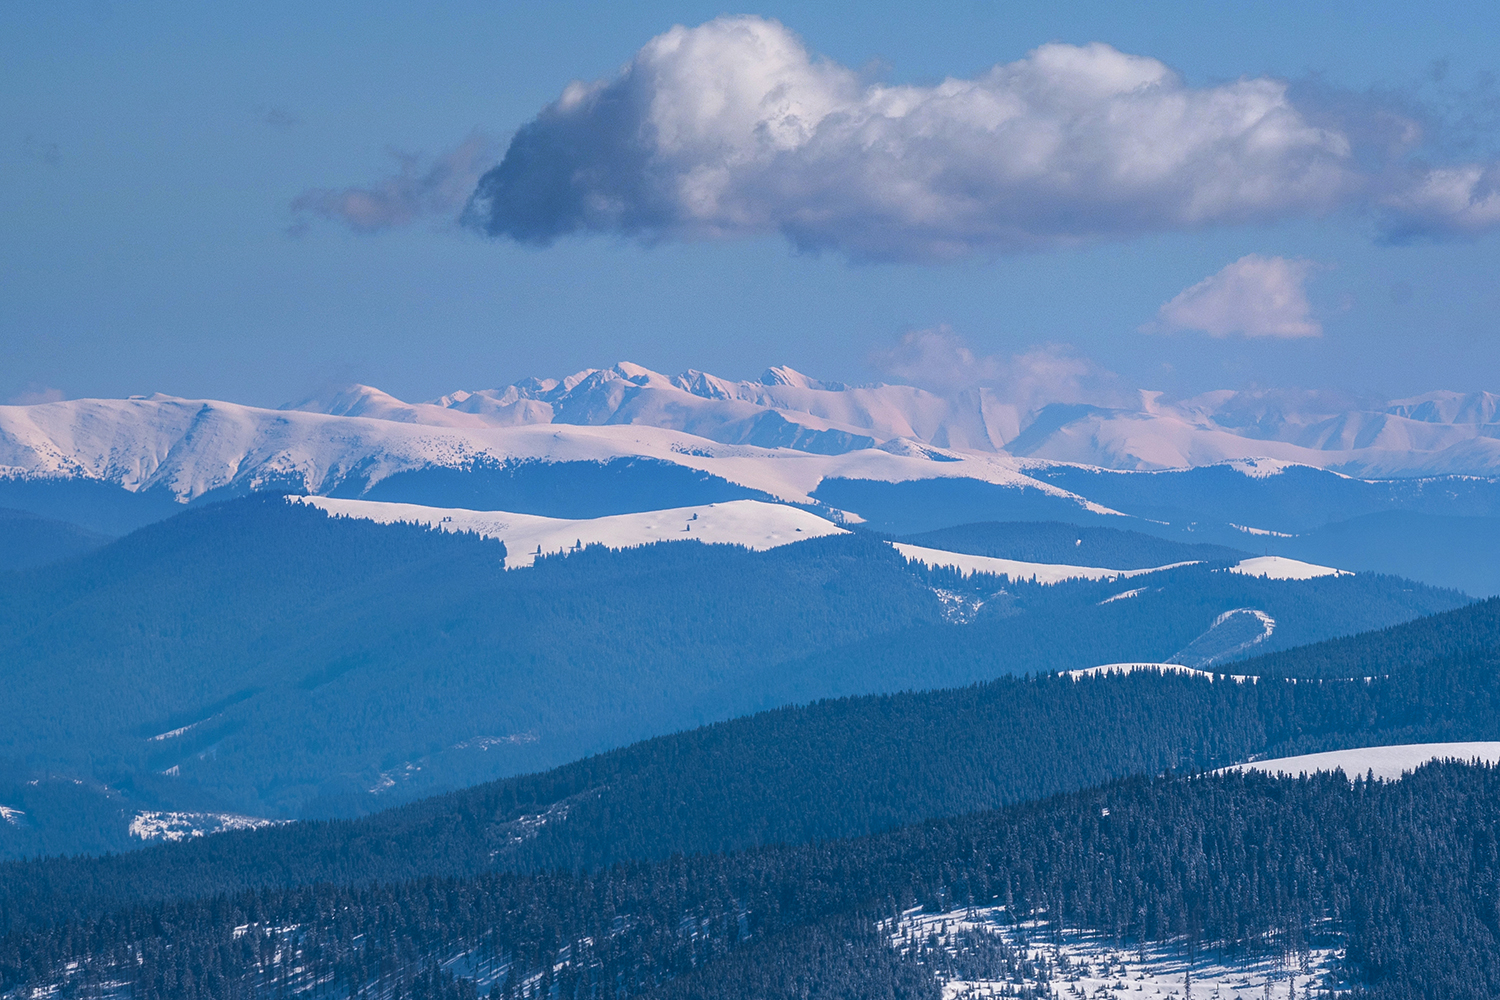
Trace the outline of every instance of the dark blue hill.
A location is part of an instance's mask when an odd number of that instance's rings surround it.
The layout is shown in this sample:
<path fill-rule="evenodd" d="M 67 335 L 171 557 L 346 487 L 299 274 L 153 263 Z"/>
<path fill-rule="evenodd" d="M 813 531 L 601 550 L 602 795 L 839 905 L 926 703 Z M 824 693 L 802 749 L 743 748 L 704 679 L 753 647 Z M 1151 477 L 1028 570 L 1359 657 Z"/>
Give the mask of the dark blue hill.
<path fill-rule="evenodd" d="M 1398 622 L 1463 602 L 1461 596 L 1372 575 L 1293 582 L 1257 580 L 1197 565 L 1120 583 L 1019 584 L 910 567 L 886 542 L 866 534 L 830 537 L 763 552 L 686 542 L 615 552 L 593 549 L 505 572 L 499 544 L 465 536 L 339 518 L 272 496 L 196 508 L 70 562 L 0 578 L 0 699 L 12 712 L 0 737 L 0 803 L 26 812 L 28 826 L 0 826 L 0 853 L 125 848 L 127 822 L 138 810 L 225 811 L 277 818 L 350 816 L 439 791 L 545 768 L 645 738 L 777 706 L 839 696 L 959 685 L 1010 674 L 1085 667 L 1124 660 L 1160 661 L 1190 646 L 1221 613 L 1250 606 L 1276 618 L 1276 633 L 1254 649 L 1273 649 Z"/>
<path fill-rule="evenodd" d="M 110 537 L 74 524 L 19 510 L 0 508 L 0 572 L 38 566 L 83 554 L 98 548 L 110 541 Z"/>

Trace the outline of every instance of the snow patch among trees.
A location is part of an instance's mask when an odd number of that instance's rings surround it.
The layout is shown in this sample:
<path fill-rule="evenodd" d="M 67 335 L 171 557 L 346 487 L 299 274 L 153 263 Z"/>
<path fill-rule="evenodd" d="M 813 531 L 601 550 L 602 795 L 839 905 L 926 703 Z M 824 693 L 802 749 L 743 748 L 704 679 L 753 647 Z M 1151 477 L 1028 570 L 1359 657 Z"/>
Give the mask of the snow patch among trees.
<path fill-rule="evenodd" d="M 1223 674 L 1175 663 L 1163 663 L 1141 662 L 1139 663 L 1115 663 L 1062 672 L 1060 676 L 1065 676 L 1075 680 L 1092 677 L 1111 676 L 1123 676 L 1137 672 L 1154 672 L 1201 677 L 1212 681 L 1221 676 L 1240 683 L 1259 681 L 1258 677 L 1253 675 Z"/>
<path fill-rule="evenodd" d="M 231 813 L 140 811 L 129 824 L 129 835 L 145 841 L 159 840 L 173 842 L 229 831 L 251 829 L 283 824 L 287 821 L 248 816 Z"/>
<path fill-rule="evenodd" d="M 943 1000 L 999 1000 L 1006 998 L 1103 998 L 1143 994 L 1153 997 L 1251 998 L 1323 995 L 1350 987 L 1339 968 L 1344 953 L 1335 934 L 1313 943 L 1276 938 L 1266 950 L 1228 958 L 1218 949 L 1200 949 L 1184 938 L 1165 942 L 1128 941 L 1121 935 L 1060 928 L 1048 920 L 1017 919 L 1000 906 L 925 913 L 915 909 L 882 924 L 891 946 L 906 959 L 930 968 L 943 987 Z"/>

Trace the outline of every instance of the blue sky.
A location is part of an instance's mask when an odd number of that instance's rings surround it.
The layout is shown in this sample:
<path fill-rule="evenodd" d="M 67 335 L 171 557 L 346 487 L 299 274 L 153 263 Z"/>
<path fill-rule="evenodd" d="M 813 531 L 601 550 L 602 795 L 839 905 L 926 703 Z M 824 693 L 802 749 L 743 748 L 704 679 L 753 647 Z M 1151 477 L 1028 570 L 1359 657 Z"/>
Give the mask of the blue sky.
<path fill-rule="evenodd" d="M 911 332 L 936 328 L 983 360 L 1046 349 L 1088 359 L 1132 385 L 1180 394 L 1251 386 L 1333 388 L 1370 396 L 1499 388 L 1500 239 L 1485 225 L 1433 224 L 1395 242 L 1378 205 L 1411 202 L 1407 179 L 1425 170 L 1492 165 L 1497 155 L 1494 77 L 1500 12 L 1491 5 L 1229 3 L 850 5 L 733 8 L 689 4 L 413 5 L 263 5 L 227 13 L 195 5 L 91 3 L 0 9 L 0 400 L 163 392 L 277 405 L 336 381 L 366 381 L 410 400 L 629 359 L 667 372 L 693 367 L 741 378 L 784 363 L 821 377 L 863 381 L 917 368 L 882 363 Z M 448 202 L 372 233 L 351 229 L 339 197 L 391 181 L 406 154 L 418 180 L 476 133 L 489 143 L 485 168 L 574 80 L 612 81 L 643 46 L 675 25 L 698 27 L 727 12 L 776 19 L 857 88 L 937 85 L 946 77 L 969 81 L 1052 42 L 1105 45 L 1166 64 L 1184 95 L 1229 94 L 1239 80 L 1290 80 L 1288 106 L 1307 123 L 1356 138 L 1398 119 L 1420 126 L 1421 139 L 1371 165 L 1371 143 L 1333 156 L 1337 170 L 1377 193 L 1282 196 L 1301 158 L 1269 167 L 1270 202 L 1186 217 L 1171 176 L 1142 201 L 1097 201 L 1089 187 L 1063 190 L 1021 238 L 998 235 L 1016 204 L 1031 212 L 1034 189 L 983 191 L 999 221 L 935 254 L 931 237 L 888 227 L 872 253 L 868 196 L 841 181 L 766 194 L 787 175 L 781 166 L 731 174 L 730 189 L 763 221 L 725 226 L 652 201 L 625 223 L 595 215 L 580 226 L 545 218 L 546 247 L 460 227 Z M 863 169 L 853 139 L 796 170 Z M 807 249 L 787 237 L 789 222 L 820 214 L 833 198 Z M 992 149 L 923 145 L 934 162 L 963 153 L 983 165 Z M 1278 290 L 1293 295 L 1272 317 L 1241 315 Z M 585 145 L 611 120 L 598 113 L 570 124 Z M 544 179 L 577 164 L 534 158 L 519 166 Z M 1131 222 L 1094 224 L 1099 213 L 1128 213 Z M 606 181 L 634 192 L 641 178 L 621 175 Z"/>

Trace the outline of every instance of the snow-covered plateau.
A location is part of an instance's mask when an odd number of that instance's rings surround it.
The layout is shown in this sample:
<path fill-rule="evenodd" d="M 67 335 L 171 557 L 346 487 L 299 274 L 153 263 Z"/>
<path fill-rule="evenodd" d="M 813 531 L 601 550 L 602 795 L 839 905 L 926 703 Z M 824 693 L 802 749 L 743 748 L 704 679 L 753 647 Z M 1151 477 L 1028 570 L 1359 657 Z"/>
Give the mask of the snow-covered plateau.
<path fill-rule="evenodd" d="M 1276 580 L 1305 580 L 1328 576 L 1351 575 L 1348 571 L 1278 556 L 1262 556 L 1244 560 L 1229 568 L 1228 572 Z"/>
<path fill-rule="evenodd" d="M 565 519 L 504 512 L 491 512 L 322 497 L 298 497 L 291 500 L 317 507 L 337 516 L 359 518 L 388 524 L 411 523 L 446 531 L 471 533 L 505 542 L 507 568 L 529 567 L 538 556 L 599 544 L 616 550 L 669 541 L 695 540 L 708 544 L 732 544 L 762 550 L 845 531 L 815 514 L 791 506 L 746 500 L 586 519 Z"/>

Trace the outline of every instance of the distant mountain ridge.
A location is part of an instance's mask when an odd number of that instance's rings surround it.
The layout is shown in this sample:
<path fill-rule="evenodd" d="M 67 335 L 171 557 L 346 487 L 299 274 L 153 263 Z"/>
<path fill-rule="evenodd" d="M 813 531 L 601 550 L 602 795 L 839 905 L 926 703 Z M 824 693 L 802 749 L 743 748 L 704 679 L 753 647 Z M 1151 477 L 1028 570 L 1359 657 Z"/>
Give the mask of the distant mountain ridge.
<path fill-rule="evenodd" d="M 1400 512 L 1444 553 L 1436 562 L 1408 545 L 1395 556 L 1374 522 L 1327 534 L 1341 561 L 1482 593 L 1500 593 L 1500 578 L 1464 533 L 1490 537 L 1500 519 L 1500 395 L 1439 392 L 1380 404 L 1303 391 L 1215 392 L 1175 402 L 1149 391 L 1112 408 L 1077 402 L 1023 403 L 984 386 L 946 396 L 907 385 L 854 385 L 816 380 L 786 367 L 769 369 L 757 381 L 734 381 L 691 370 L 672 377 L 624 362 L 611 367 L 410 403 L 365 385 L 336 389 L 279 410 L 165 396 L 77 400 L 0 408 L 0 505 L 71 522 L 93 532 L 118 536 L 195 503 L 269 491 L 578 519 L 751 499 L 799 505 L 841 523 L 905 535 L 982 521 L 1048 521 L 1125 527 L 1146 533 L 1306 558 L 1315 542 L 1297 536 L 1348 520 Z"/>
<path fill-rule="evenodd" d="M 1379 404 L 1360 403 L 1333 394 L 1295 391 L 1213 392 L 1174 402 L 1144 390 L 1131 406 L 1053 402 L 1031 409 L 987 386 L 944 395 L 903 384 L 852 385 L 818 380 L 786 367 L 769 368 L 757 381 L 733 381 L 692 369 L 672 377 L 623 361 L 558 379 L 531 378 L 497 389 L 455 392 L 429 402 L 409 403 L 369 386 L 351 385 L 273 411 L 218 401 L 161 396 L 0 407 L 0 476 L 98 479 L 137 490 L 160 486 L 184 500 L 227 485 L 258 489 L 281 484 L 307 493 L 366 486 L 400 470 L 516 458 L 556 461 L 643 457 L 706 469 L 691 458 L 761 458 L 727 446 L 835 457 L 869 453 L 854 461 L 883 470 L 869 477 L 896 481 L 941 476 L 1020 482 L 1031 470 L 1062 463 L 1125 471 L 1195 468 L 1223 462 L 1259 460 L 1263 472 L 1289 462 L 1367 478 L 1500 474 L 1500 395 L 1440 392 Z M 756 482 L 744 469 L 730 481 L 794 502 L 826 475 L 849 475 L 846 467 L 808 468 L 791 483 Z M 898 469 L 879 454 L 920 461 L 922 468 Z M 648 438 L 603 428 L 664 431 Z"/>
<path fill-rule="evenodd" d="M 1360 403 L 1335 394 L 1297 391 L 1217 391 L 1170 403 L 1158 392 L 1141 391 L 1137 405 L 1111 407 L 1058 401 L 1030 410 L 984 386 L 945 396 L 906 385 L 854 385 L 818 380 L 786 367 L 769 368 L 757 381 L 732 381 L 694 370 L 670 377 L 624 361 L 609 369 L 586 369 L 562 379 L 529 378 L 499 389 L 455 392 L 428 403 L 406 404 L 370 387 L 352 386 L 329 397 L 293 404 L 293 409 L 426 423 L 449 423 L 462 413 L 490 425 L 549 423 L 647 425 L 685 431 L 717 441 L 830 453 L 878 447 L 901 451 L 917 444 L 968 452 L 992 453 L 1134 471 L 1192 467 L 1233 459 L 1268 458 L 1365 475 L 1489 474 L 1500 468 L 1500 394 L 1439 391 L 1380 404 Z"/>

